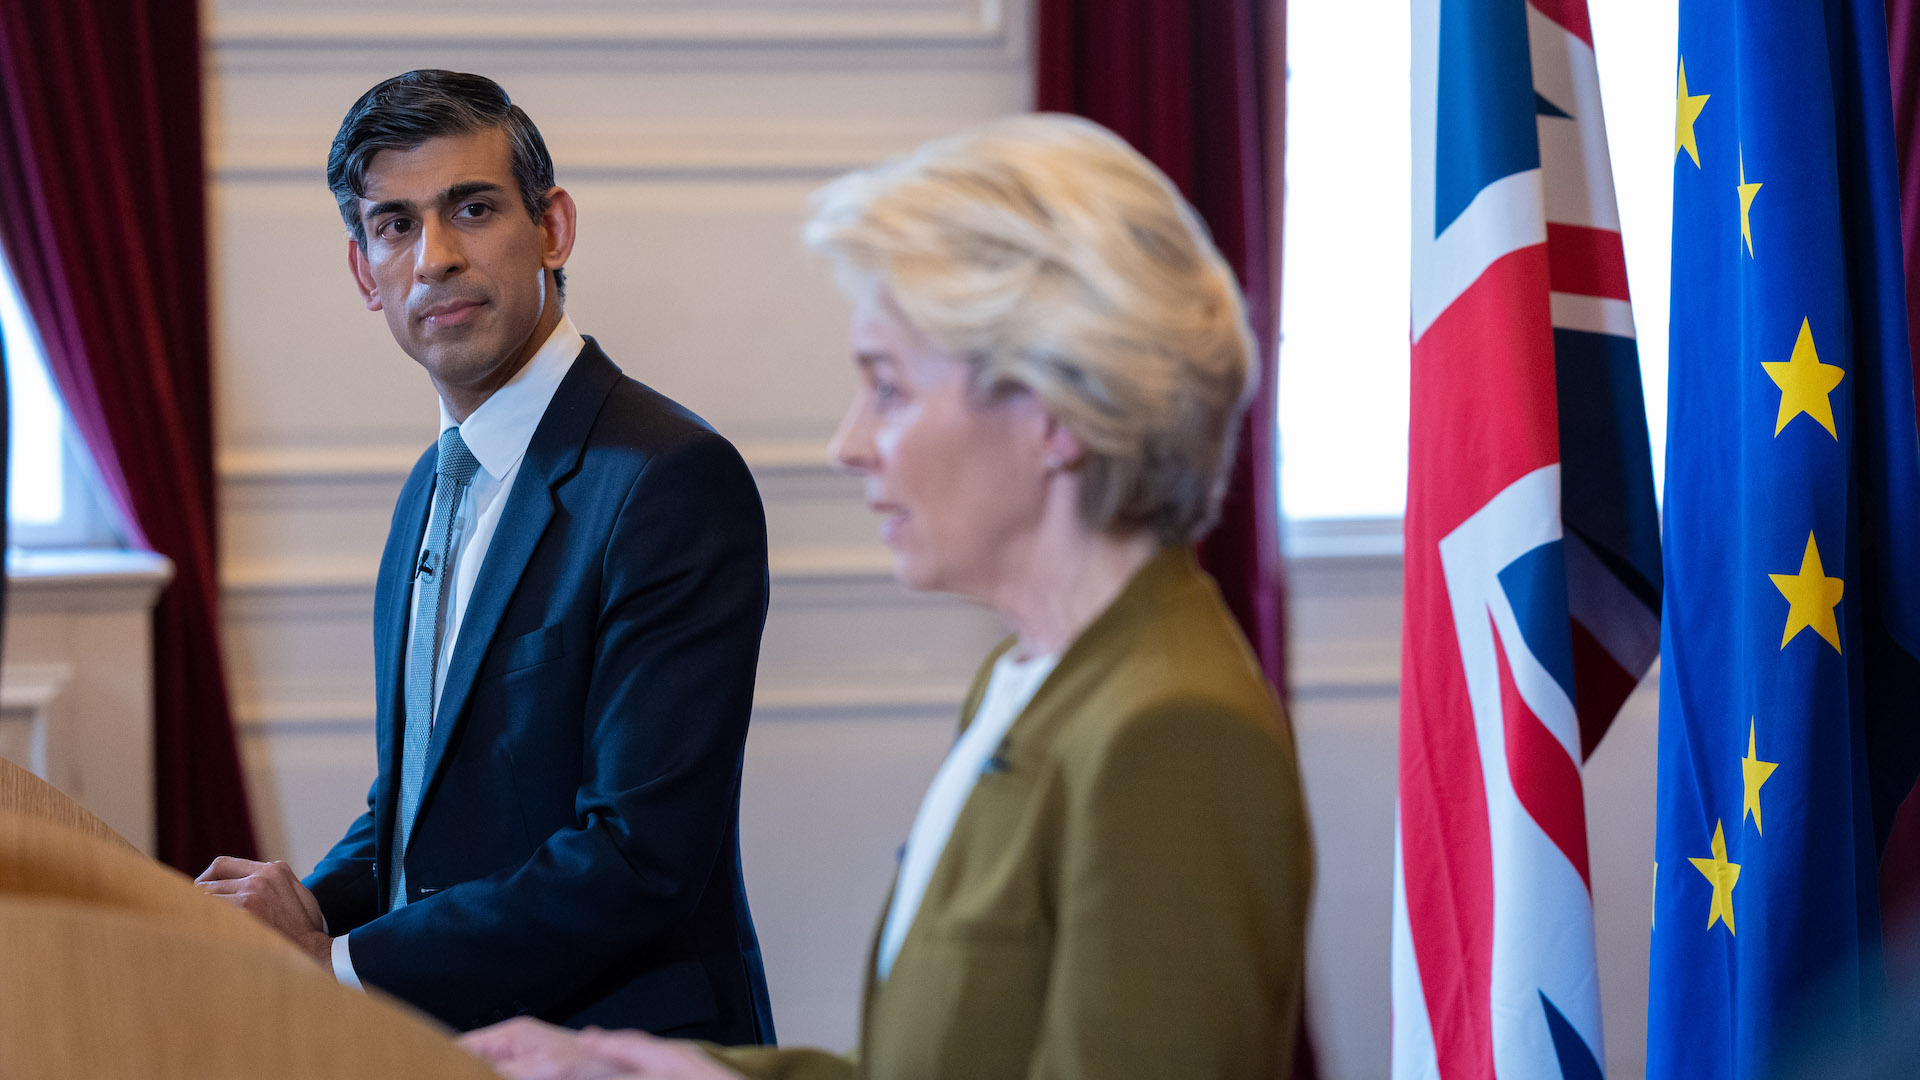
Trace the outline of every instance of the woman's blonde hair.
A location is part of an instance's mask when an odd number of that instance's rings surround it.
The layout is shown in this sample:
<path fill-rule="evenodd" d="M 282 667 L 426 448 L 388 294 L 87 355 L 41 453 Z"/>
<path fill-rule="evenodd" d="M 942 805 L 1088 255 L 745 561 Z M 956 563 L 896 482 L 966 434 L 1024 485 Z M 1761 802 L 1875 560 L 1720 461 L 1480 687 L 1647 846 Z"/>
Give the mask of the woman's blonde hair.
<path fill-rule="evenodd" d="M 843 176 L 816 193 L 804 239 L 854 275 L 878 277 L 910 326 L 936 346 L 968 359 L 975 391 L 983 396 L 1020 386 L 1033 392 L 1084 445 L 1082 516 L 1093 528 L 1118 532 L 1152 530 L 1165 543 L 1187 543 L 1212 524 L 1230 467 L 1239 421 L 1257 380 L 1253 341 L 1235 279 L 1195 213 L 1163 174 L 1113 133 L 1094 123 L 1065 115 L 1029 115 L 998 120 L 928 144 L 903 157 Z"/>

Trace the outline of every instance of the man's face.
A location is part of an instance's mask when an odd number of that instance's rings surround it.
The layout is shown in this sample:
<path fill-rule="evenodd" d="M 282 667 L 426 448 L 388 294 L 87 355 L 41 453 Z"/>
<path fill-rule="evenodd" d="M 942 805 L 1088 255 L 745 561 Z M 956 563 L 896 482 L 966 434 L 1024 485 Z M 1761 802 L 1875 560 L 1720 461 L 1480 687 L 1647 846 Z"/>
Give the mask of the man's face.
<path fill-rule="evenodd" d="M 462 418 L 522 367 L 561 318 L 547 270 L 563 267 L 573 239 L 573 204 L 564 191 L 553 189 L 554 206 L 539 223 L 528 216 L 512 173 L 508 139 L 502 130 L 432 138 L 415 149 L 381 151 L 369 163 L 359 210 L 366 237 L 365 249 L 349 240 L 349 262 L 368 309 L 383 311 L 397 344 L 427 370 L 442 395 Z"/>

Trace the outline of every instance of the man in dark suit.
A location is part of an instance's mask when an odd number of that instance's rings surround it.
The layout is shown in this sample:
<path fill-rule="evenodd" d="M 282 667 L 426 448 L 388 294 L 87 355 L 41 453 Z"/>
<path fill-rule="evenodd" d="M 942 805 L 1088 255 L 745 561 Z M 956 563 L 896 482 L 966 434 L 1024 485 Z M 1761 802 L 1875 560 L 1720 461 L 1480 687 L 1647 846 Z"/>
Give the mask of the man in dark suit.
<path fill-rule="evenodd" d="M 374 594 L 379 771 L 363 814 L 302 884 L 284 864 L 220 858 L 201 876 L 202 889 L 228 897 L 280 929 L 349 984 L 373 984 L 464 1030 L 523 1013 L 566 1024 L 637 1027 L 730 1043 L 774 1041 L 765 982 L 738 861 L 738 808 L 743 748 L 768 591 L 764 515 L 752 477 L 734 448 L 691 412 L 627 377 L 563 313 L 564 266 L 574 241 L 575 211 L 535 126 L 490 79 L 419 70 L 376 85 L 348 113 L 330 152 L 328 175 L 350 233 L 347 261 L 368 309 L 382 311 L 399 345 L 426 369 L 440 396 L 441 437 L 417 462 L 399 498 Z"/>

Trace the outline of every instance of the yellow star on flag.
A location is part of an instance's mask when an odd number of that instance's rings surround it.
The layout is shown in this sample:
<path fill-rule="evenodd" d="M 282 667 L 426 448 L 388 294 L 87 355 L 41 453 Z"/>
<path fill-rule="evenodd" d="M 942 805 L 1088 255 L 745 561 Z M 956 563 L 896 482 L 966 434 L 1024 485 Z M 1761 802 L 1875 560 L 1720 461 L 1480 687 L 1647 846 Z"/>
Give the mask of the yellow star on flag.
<path fill-rule="evenodd" d="M 1678 90 L 1674 152 L 1677 156 L 1682 149 L 1686 150 L 1698 168 L 1701 163 L 1693 126 L 1711 95 L 1689 95 L 1683 56 L 1679 63 Z"/>
<path fill-rule="evenodd" d="M 1845 377 L 1845 371 L 1837 366 L 1825 364 L 1819 360 L 1807 318 L 1803 322 L 1788 362 L 1762 362 L 1762 366 L 1781 391 L 1781 400 L 1777 414 L 1775 436 L 1779 435 L 1793 418 L 1802 413 L 1809 415 L 1838 440 L 1829 395 Z"/>
<path fill-rule="evenodd" d="M 1739 182 L 1737 186 L 1740 202 L 1741 226 L 1742 234 L 1750 257 L 1754 257 L 1750 223 L 1750 208 L 1758 192 L 1763 185 L 1757 182 L 1748 183 L 1744 174 L 1743 148 L 1739 160 Z"/>
<path fill-rule="evenodd" d="M 1755 721 L 1750 717 L 1749 747 L 1747 755 L 1741 761 L 1744 791 L 1743 806 L 1743 823 L 1749 812 L 1753 818 L 1757 833 L 1763 835 L 1759 794 L 1761 786 L 1768 780 L 1779 764 L 1758 760 L 1755 739 Z"/>
<path fill-rule="evenodd" d="M 1717 821 L 1711 844 L 1712 858 L 1689 858 L 1690 862 L 1705 876 L 1713 888 L 1707 929 L 1711 930 L 1717 921 L 1724 921 L 1731 935 L 1735 932 L 1732 892 L 1738 879 L 1741 866 L 1727 861 L 1722 824 Z"/>
<path fill-rule="evenodd" d="M 1810 532 L 1799 574 L 1769 574 L 1770 578 L 1782 595 L 1788 600 L 1790 607 L 1781 642 L 1782 650 L 1801 629 L 1811 628 L 1835 648 L 1836 652 L 1842 652 L 1834 609 L 1841 599 L 1844 586 L 1843 579 L 1825 577 L 1813 533 Z"/>

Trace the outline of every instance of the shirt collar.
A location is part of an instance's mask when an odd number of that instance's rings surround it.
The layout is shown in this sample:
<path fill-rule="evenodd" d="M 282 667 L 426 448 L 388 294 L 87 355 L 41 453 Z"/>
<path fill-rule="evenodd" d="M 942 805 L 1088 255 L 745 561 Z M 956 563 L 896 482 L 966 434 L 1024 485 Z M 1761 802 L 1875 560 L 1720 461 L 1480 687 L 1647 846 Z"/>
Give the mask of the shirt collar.
<path fill-rule="evenodd" d="M 544 344 L 521 370 L 483 402 L 464 422 L 456 423 L 442 400 L 439 406 L 441 432 L 459 426 L 462 438 L 486 474 L 498 481 L 524 456 L 533 435 L 555 392 L 586 344 L 568 316 L 564 315 Z"/>

